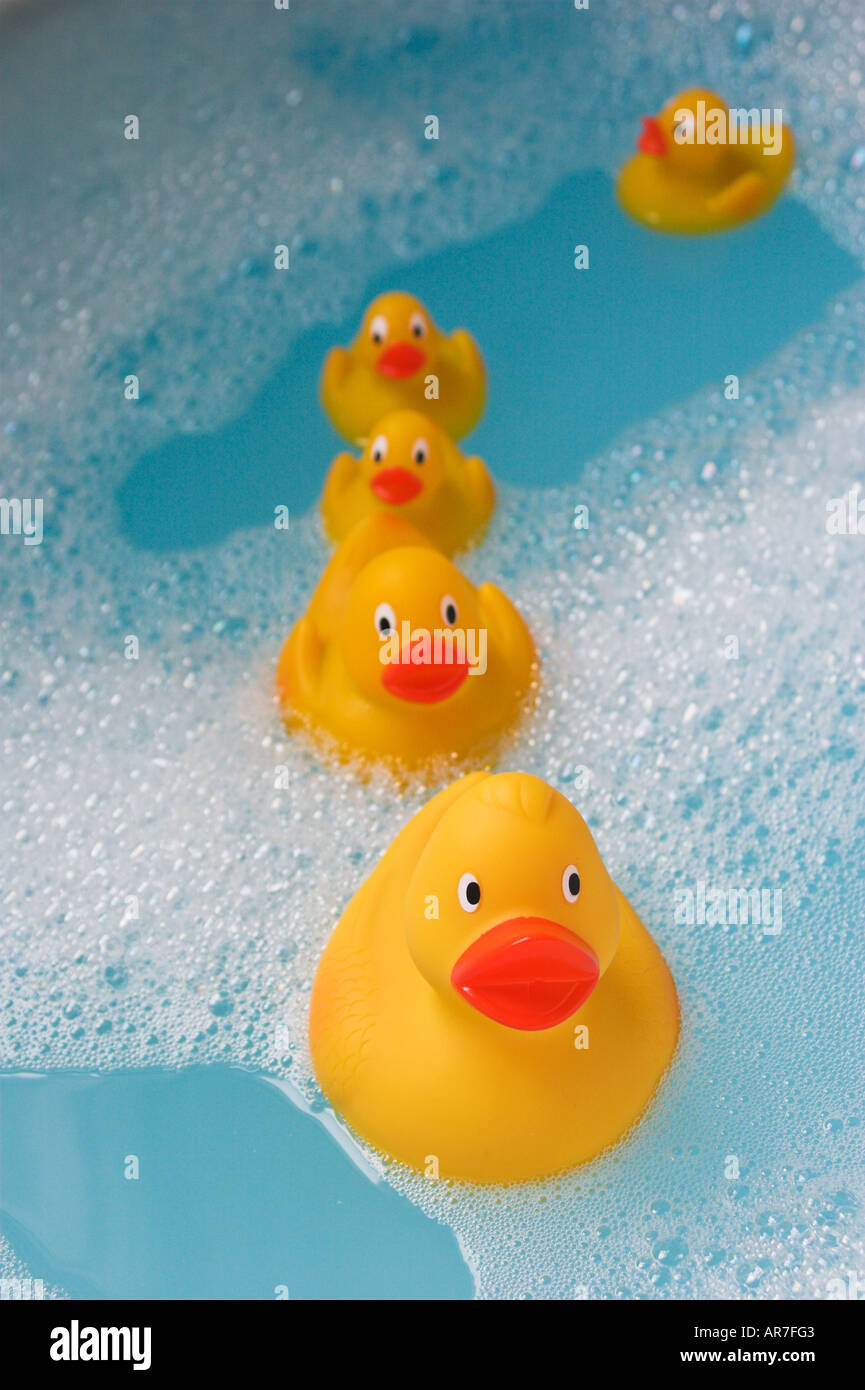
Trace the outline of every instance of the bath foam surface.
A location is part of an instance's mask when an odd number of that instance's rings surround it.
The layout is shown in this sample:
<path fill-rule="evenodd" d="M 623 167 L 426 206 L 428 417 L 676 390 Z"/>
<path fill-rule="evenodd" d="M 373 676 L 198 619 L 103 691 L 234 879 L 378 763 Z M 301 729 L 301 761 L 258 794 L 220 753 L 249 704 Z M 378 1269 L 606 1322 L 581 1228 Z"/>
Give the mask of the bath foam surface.
<path fill-rule="evenodd" d="M 862 259 L 865 250 L 862 56 L 865 20 L 857 0 L 808 0 L 780 16 L 773 7 L 611 2 L 587 12 L 552 3 L 477 5 L 461 0 L 432 11 L 425 0 L 383 0 L 374 11 L 332 0 L 261 14 L 226 0 L 162 7 L 159 26 L 138 0 L 91 0 L 63 7 L 15 6 L 3 16 L 2 76 L 4 232 L 3 404 L 5 428 L 23 436 L 26 481 L 89 490 L 95 505 L 127 473 L 128 459 L 176 432 L 208 430 L 242 410 L 293 339 L 314 327 L 332 325 L 359 306 L 364 286 L 376 273 L 453 243 L 463 244 L 539 207 L 555 183 L 581 168 L 615 172 L 632 148 L 640 118 L 688 83 L 707 82 L 735 102 L 780 107 L 798 136 L 794 185 L 839 243 Z M 72 478 L 39 455 L 43 444 L 75 461 Z M 122 385 L 130 372 L 140 378 L 139 408 L 129 410 Z M 424 139 L 425 113 L 437 111 L 444 126 L 438 142 Z M 273 272 L 275 246 L 289 248 L 291 273 Z M 335 94 L 352 108 L 351 126 L 334 119 Z M 127 114 L 139 120 L 139 139 L 122 138 Z M 78 63 L 74 90 L 68 83 L 70 53 Z"/>
<path fill-rule="evenodd" d="M 594 831 L 606 863 L 667 955 L 681 994 L 684 1030 L 678 1057 L 651 1113 L 624 1146 L 579 1174 L 526 1190 L 472 1192 L 385 1169 L 389 1182 L 457 1232 L 483 1296 L 829 1296 L 863 1265 L 861 1067 L 856 1063 L 861 1007 L 849 982 L 862 979 L 862 536 L 827 532 L 828 505 L 863 479 L 862 286 L 743 383 L 738 403 L 715 391 L 644 424 L 588 465 L 572 489 L 506 489 L 487 543 L 465 563 L 469 574 L 501 583 L 535 631 L 544 666 L 541 702 L 501 762 L 543 776 L 576 802 Z M 189 177 L 149 164 L 129 216 L 127 280 L 114 278 L 112 257 L 70 237 L 63 271 L 56 248 L 24 251 L 26 209 L 19 203 L 6 236 L 19 237 L 21 314 L 7 308 L 4 495 L 45 496 L 44 544 L 4 536 L 0 660 L 2 716 L 2 1066 L 6 1069 L 110 1068 L 226 1061 L 285 1078 L 315 1096 L 305 1039 L 309 988 L 322 947 L 346 903 L 429 789 L 341 775 L 282 734 L 268 691 L 278 645 L 309 597 L 327 553 L 315 520 L 239 533 L 220 546 L 163 557 L 134 551 L 118 532 L 108 498 L 145 440 L 229 417 L 270 366 L 274 319 L 286 309 L 281 340 L 359 297 L 371 266 L 343 251 L 327 298 L 321 269 L 288 302 L 230 259 L 246 241 L 234 220 L 238 205 L 261 211 L 265 173 L 251 154 L 252 173 Z M 848 75 L 862 59 L 863 19 L 842 4 L 818 33 L 815 6 L 801 6 L 782 30 L 719 6 L 715 27 L 698 29 L 696 10 L 646 7 L 641 21 L 615 9 L 616 38 L 591 21 L 622 108 L 598 123 L 601 166 L 627 150 L 638 111 L 654 109 L 683 78 L 668 67 L 673 37 L 687 78 L 700 72 L 725 91 L 758 75 L 790 105 L 803 153 L 798 193 L 861 262 L 861 157 L 844 144 L 861 103 Z M 486 230 L 510 214 L 479 166 L 479 126 L 467 124 L 450 182 L 465 215 L 448 226 L 435 184 L 413 190 L 431 217 L 423 244 L 393 244 L 396 258 Z M 528 50 L 524 103 L 514 102 L 513 161 L 538 166 L 538 197 L 581 153 L 530 131 L 538 63 L 551 57 L 541 40 Z M 171 246 L 206 224 L 214 230 L 202 276 L 142 257 L 149 208 L 173 209 Z M 349 153 L 317 149 L 328 175 L 312 224 L 324 268 L 344 219 Z M 461 62 L 471 37 L 525 33 L 513 10 L 480 21 L 453 7 L 425 34 Z M 133 428 L 102 363 L 121 376 L 134 338 L 142 379 L 159 372 L 158 404 Z M 699 918 L 699 888 L 730 894 L 766 889 L 771 907 L 760 925 Z M 290 111 L 306 110 L 362 36 L 333 38 L 333 72 L 316 68 L 320 29 L 305 51 L 304 85 L 283 93 Z M 599 89 L 579 96 L 562 58 L 561 122 L 600 102 Z M 225 301 L 207 318 L 210 279 L 225 273 Z M 401 189 L 376 214 L 398 228 Z M 639 84 L 629 65 L 649 50 L 654 66 Z M 410 6 L 401 49 L 421 43 Z M 238 105 L 231 147 L 240 150 L 244 116 Z M 390 139 L 371 113 L 367 139 Z M 588 507 L 588 528 L 575 529 L 575 506 Z M 67 196 L 47 179 L 41 198 Z M 235 353 L 248 327 L 248 357 Z"/>
<path fill-rule="evenodd" d="M 507 495 L 490 544 L 471 563 L 515 594 L 538 637 L 545 673 L 541 703 L 502 763 L 540 774 L 572 796 L 592 825 L 606 862 L 663 947 L 679 987 L 684 1015 L 681 1053 L 646 1124 L 631 1141 L 593 1170 L 525 1194 L 472 1195 L 391 1174 L 411 1197 L 455 1226 L 487 1293 L 647 1292 L 820 1294 L 861 1256 L 858 1004 L 851 996 L 852 961 L 861 951 L 861 607 L 855 600 L 861 537 L 826 534 L 826 503 L 861 475 L 864 408 L 848 400 L 810 419 L 780 448 L 755 438 L 722 482 L 672 487 L 684 459 L 635 455 L 619 508 L 603 501 L 611 474 L 584 490 L 593 520 L 587 532 L 574 531 L 572 495 Z M 226 1059 L 312 1085 L 305 1040 L 308 993 L 319 954 L 343 906 L 425 793 L 335 774 L 282 736 L 267 690 L 290 573 L 311 585 L 320 559 L 317 537 L 300 526 L 291 535 L 246 537 L 220 550 L 218 599 L 202 583 L 193 619 L 194 560 L 181 583 L 151 582 L 137 661 L 123 658 L 129 623 L 88 637 L 77 584 L 55 595 L 50 618 L 5 668 L 4 766 L 16 768 L 4 795 L 5 1066 L 116 1066 Z M 712 890 L 770 890 L 773 904 L 760 924 L 680 919 L 702 883 Z M 251 552 L 270 586 L 249 582 Z"/>

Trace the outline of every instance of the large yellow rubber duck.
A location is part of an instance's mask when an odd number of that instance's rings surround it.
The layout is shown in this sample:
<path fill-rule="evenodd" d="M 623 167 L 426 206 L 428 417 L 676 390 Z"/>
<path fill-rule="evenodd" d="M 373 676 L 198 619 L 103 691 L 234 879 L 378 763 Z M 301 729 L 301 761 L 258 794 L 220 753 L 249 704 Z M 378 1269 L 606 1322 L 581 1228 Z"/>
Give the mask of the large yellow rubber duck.
<path fill-rule="evenodd" d="M 489 582 L 476 588 L 423 534 L 399 516 L 379 512 L 360 523 L 332 555 L 305 614 L 291 631 L 279 658 L 275 682 L 285 722 L 325 735 L 341 754 L 417 767 L 439 757 L 490 752 L 504 730 L 516 720 L 526 702 L 536 668 L 536 650 L 525 622 L 505 595 Z"/>
<path fill-rule="evenodd" d="M 408 293 L 393 291 L 379 296 L 367 307 L 357 337 L 348 349 L 336 347 L 326 355 L 320 386 L 321 401 L 335 429 L 350 442 L 365 443 L 375 422 L 393 410 L 408 408 L 429 414 L 455 440 L 472 430 L 482 414 L 486 392 L 486 372 L 477 343 L 465 329 L 456 329 L 449 337 L 441 333 L 422 304 Z"/>
<path fill-rule="evenodd" d="M 733 115 L 721 97 L 707 89 L 688 89 L 672 99 L 657 116 L 644 118 L 637 154 L 623 166 L 616 190 L 625 212 L 654 229 L 668 233 L 703 234 L 726 230 L 754 219 L 772 206 L 787 182 L 795 160 L 795 143 L 791 130 L 780 122 L 780 112 L 736 111 Z"/>
<path fill-rule="evenodd" d="M 335 458 L 328 473 L 321 500 L 322 516 L 330 539 L 343 540 L 358 522 L 376 511 L 394 511 L 415 525 L 447 555 L 478 539 L 495 506 L 495 489 L 487 468 L 479 456 L 466 457 L 430 417 L 404 409 L 385 416 L 371 428 L 370 437 L 359 459 L 344 451 Z"/>
<path fill-rule="evenodd" d="M 532 775 L 473 773 L 436 795 L 405 827 L 345 911 L 322 956 L 311 995 L 310 1044 L 316 1077 L 333 1106 L 372 1147 L 430 1176 L 484 1183 L 544 1178 L 585 1162 L 619 1140 L 643 1112 L 674 1054 L 679 1028 L 678 1000 L 672 977 L 657 946 L 610 878 L 583 818 L 562 795 Z"/>

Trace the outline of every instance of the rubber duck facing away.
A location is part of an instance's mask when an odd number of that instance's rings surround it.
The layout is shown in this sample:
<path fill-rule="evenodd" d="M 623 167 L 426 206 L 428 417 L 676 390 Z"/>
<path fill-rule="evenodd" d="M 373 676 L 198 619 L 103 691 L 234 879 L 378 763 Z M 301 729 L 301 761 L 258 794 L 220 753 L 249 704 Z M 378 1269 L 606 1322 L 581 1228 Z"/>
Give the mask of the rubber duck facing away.
<path fill-rule="evenodd" d="M 795 141 L 790 128 L 782 123 L 780 110 L 730 109 L 719 95 L 705 89 L 689 89 L 674 97 L 655 117 L 644 118 L 637 153 L 622 167 L 617 186 L 618 199 L 628 215 L 656 230 L 671 233 L 695 235 L 725 231 L 750 221 L 767 211 L 785 188 L 795 161 Z"/>

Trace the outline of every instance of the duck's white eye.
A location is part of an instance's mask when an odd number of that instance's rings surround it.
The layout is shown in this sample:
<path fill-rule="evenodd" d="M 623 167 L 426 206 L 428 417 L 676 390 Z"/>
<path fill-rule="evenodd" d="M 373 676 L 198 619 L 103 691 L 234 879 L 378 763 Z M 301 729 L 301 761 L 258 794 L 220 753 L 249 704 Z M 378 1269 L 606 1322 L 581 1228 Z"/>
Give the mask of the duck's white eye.
<path fill-rule="evenodd" d="M 416 464 L 421 465 L 425 463 L 429 454 L 429 448 L 427 440 L 421 436 L 414 443 L 412 450 L 412 459 Z"/>
<path fill-rule="evenodd" d="M 376 607 L 374 618 L 375 626 L 380 638 L 385 639 L 396 631 L 396 617 L 393 609 L 388 603 L 381 603 Z"/>
<path fill-rule="evenodd" d="M 369 327 L 369 334 L 373 343 L 380 344 L 384 341 L 388 333 L 388 323 L 384 315 L 378 314 L 373 317 Z"/>
<path fill-rule="evenodd" d="M 562 889 L 565 899 L 570 903 L 575 902 L 580 894 L 581 882 L 579 873 L 575 866 L 571 863 L 564 871 L 562 878 Z"/>
<path fill-rule="evenodd" d="M 409 323 L 411 333 L 414 338 L 418 339 L 422 339 L 426 336 L 428 329 L 428 325 L 422 314 L 416 312 L 411 315 Z"/>
<path fill-rule="evenodd" d="M 458 898 L 461 906 L 467 913 L 473 913 L 479 905 L 481 897 L 481 891 L 479 882 L 473 874 L 468 872 L 462 875 L 458 885 Z"/>
<path fill-rule="evenodd" d="M 693 113 L 686 111 L 676 113 L 676 123 L 674 129 L 674 138 L 677 144 L 693 143 L 695 134 L 696 125 Z"/>
<path fill-rule="evenodd" d="M 370 452 L 372 460 L 376 463 L 381 463 L 387 454 L 388 444 L 387 437 L 382 434 L 374 438 Z"/>
<path fill-rule="evenodd" d="M 454 626 L 457 620 L 458 615 L 458 611 L 456 603 L 452 596 L 447 594 L 441 599 L 440 609 L 443 620 L 450 626 Z"/>

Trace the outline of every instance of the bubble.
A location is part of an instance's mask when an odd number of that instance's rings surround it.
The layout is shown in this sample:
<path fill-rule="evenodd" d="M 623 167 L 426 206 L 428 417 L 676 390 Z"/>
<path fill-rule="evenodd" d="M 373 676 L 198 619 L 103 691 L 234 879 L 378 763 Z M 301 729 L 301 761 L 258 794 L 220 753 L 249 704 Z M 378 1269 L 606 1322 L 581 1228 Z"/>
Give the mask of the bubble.
<path fill-rule="evenodd" d="M 234 1007 L 234 1003 L 229 994 L 223 991 L 219 991 L 212 996 L 208 1002 L 208 1008 L 213 1015 L 218 1018 L 223 1018 L 232 1013 Z"/>
<path fill-rule="evenodd" d="M 689 1253 L 688 1247 L 685 1241 L 677 1236 L 656 1242 L 652 1251 L 654 1258 L 661 1264 L 668 1267 L 676 1266 L 686 1259 Z"/>
<path fill-rule="evenodd" d="M 737 1277 L 740 1288 L 748 1293 L 757 1288 L 772 1269 L 772 1262 L 766 1258 L 741 1264 L 737 1269 Z"/>

